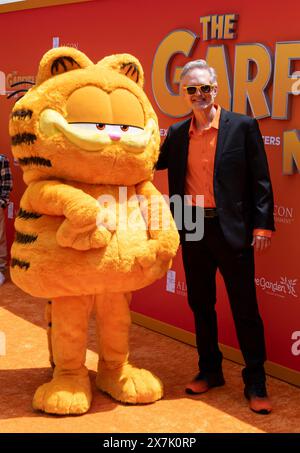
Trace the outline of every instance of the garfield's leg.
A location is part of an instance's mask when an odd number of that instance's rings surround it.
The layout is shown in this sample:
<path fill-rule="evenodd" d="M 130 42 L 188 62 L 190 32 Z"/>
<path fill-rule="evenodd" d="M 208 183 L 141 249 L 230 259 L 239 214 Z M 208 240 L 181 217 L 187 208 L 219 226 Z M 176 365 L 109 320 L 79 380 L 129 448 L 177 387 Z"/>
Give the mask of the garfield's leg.
<path fill-rule="evenodd" d="M 84 365 L 86 352 L 88 320 L 93 301 L 93 296 L 83 296 L 79 297 L 68 297 L 56 298 L 52 300 L 52 336 L 51 336 L 55 368 L 52 381 L 40 386 L 35 393 L 33 401 L 33 408 L 41 410 L 48 413 L 59 414 L 79 414 L 84 413 L 89 409 L 91 401 L 91 392 L 88 371 Z"/>
<path fill-rule="evenodd" d="M 153 402 L 161 398 L 163 394 L 163 389 L 161 381 L 149 371 L 142 369 L 135 368 L 128 363 L 129 341 L 129 328 L 131 323 L 129 305 L 131 295 L 122 293 L 111 293 L 104 295 L 96 295 L 96 311 L 98 331 L 99 353 L 99 357 L 98 372 L 96 381 L 97 387 L 119 401 L 132 404 Z"/>
<path fill-rule="evenodd" d="M 52 368 L 56 367 L 55 366 L 53 358 L 52 341 L 52 312 L 51 314 L 52 306 L 52 301 L 48 301 L 46 304 L 45 311 L 45 318 L 47 325 L 47 338 L 48 344 L 49 360 Z"/>

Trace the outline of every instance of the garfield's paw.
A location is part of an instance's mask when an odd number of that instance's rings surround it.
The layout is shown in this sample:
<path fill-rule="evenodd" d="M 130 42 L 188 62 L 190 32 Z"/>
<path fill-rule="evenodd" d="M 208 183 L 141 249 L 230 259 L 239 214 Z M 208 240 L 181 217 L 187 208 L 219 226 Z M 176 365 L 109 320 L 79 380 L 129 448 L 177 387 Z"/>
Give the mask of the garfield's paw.
<path fill-rule="evenodd" d="M 161 259 L 163 261 L 168 261 L 173 259 L 176 255 L 179 244 L 179 235 L 177 231 L 173 230 L 167 230 L 169 231 L 165 231 L 161 232 L 157 242 L 158 242 L 157 247 L 157 257 Z"/>
<path fill-rule="evenodd" d="M 157 245 L 155 240 L 148 240 L 144 248 L 141 249 L 139 253 L 136 257 L 136 259 L 143 269 L 144 268 L 148 268 L 152 266 L 156 261 L 157 257 Z"/>
<path fill-rule="evenodd" d="M 161 259 L 163 261 L 169 261 L 173 259 L 175 257 L 176 253 L 175 251 L 175 254 L 172 250 L 168 250 L 163 248 L 161 250 L 160 247 L 157 251 L 157 257 Z"/>
<path fill-rule="evenodd" d="M 107 245 L 111 237 L 111 233 L 104 226 L 96 227 L 95 224 L 79 228 L 74 226 L 67 218 L 61 225 L 57 231 L 56 235 L 57 243 L 62 247 L 70 247 L 79 250 L 83 251 L 88 250 L 94 248 L 99 248 L 103 247 Z"/>
<path fill-rule="evenodd" d="M 99 370 L 97 375 L 96 384 L 99 389 L 107 393 L 120 402 L 134 404 L 152 403 L 162 398 L 163 394 L 163 385 L 159 378 L 154 375 L 148 370 L 136 368 L 126 363 L 121 369 L 110 370 L 102 366 Z"/>
<path fill-rule="evenodd" d="M 88 376 L 84 377 L 74 374 L 70 375 L 64 375 L 55 377 L 48 383 L 41 385 L 36 391 L 33 400 L 33 408 L 47 413 L 56 414 L 82 414 L 88 411 L 90 407 L 92 397 L 91 394 L 90 382 Z"/>
<path fill-rule="evenodd" d="M 85 250 L 101 248 L 105 247 L 109 242 L 111 238 L 111 233 L 106 228 L 102 227 L 98 227 L 92 231 L 88 233 L 84 233 L 77 236 L 72 245 L 72 248 L 83 251 Z"/>

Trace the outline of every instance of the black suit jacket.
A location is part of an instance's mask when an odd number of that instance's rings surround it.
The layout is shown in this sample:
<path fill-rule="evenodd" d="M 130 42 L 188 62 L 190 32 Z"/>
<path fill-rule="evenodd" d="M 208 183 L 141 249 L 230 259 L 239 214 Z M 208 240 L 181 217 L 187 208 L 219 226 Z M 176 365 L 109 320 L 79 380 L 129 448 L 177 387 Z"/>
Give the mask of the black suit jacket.
<path fill-rule="evenodd" d="M 266 155 L 263 140 L 256 120 L 248 116 L 231 112 L 221 109 L 220 121 L 218 135 L 215 158 L 213 184 L 215 201 L 221 227 L 226 240 L 233 248 L 238 250 L 250 246 L 252 239 L 253 229 L 258 228 L 275 230 L 273 213 L 274 209 L 273 194 Z M 169 129 L 167 136 L 161 148 L 160 156 L 156 165 L 156 169 L 168 169 L 168 176 L 170 197 L 176 194 L 183 198 L 185 191 L 185 183 L 189 143 L 189 130 L 191 118 L 172 125 Z M 182 241 L 184 238 L 184 230 L 179 230 Z"/>

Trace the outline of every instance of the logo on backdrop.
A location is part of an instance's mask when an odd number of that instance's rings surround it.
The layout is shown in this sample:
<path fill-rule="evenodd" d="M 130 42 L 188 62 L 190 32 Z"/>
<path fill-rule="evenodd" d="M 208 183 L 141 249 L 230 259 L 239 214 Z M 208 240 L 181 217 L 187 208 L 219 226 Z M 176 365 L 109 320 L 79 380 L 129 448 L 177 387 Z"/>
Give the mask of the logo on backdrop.
<path fill-rule="evenodd" d="M 15 70 L 8 74 L 0 70 L 0 95 L 6 96 L 11 94 L 19 89 L 20 90 L 28 88 L 28 84 L 21 84 L 25 81 L 35 84 L 36 77 L 33 75 L 24 75 L 20 74 Z M 64 43 L 60 43 L 60 37 L 52 37 L 52 47 L 55 48 L 61 46 L 65 46 L 72 47 L 78 49 L 80 44 L 77 42 Z M 14 84 L 18 84 L 15 89 L 12 89 Z M 13 98 L 20 94 L 18 92 Z"/>
<path fill-rule="evenodd" d="M 182 281 L 176 280 L 176 271 L 172 270 L 167 271 L 166 282 L 166 291 L 169 292 L 182 296 L 186 297 L 187 295 L 187 289 L 185 281 Z"/>
<path fill-rule="evenodd" d="M 62 46 L 72 47 L 78 49 L 79 49 L 79 43 L 77 42 L 64 43 L 60 43 L 60 37 L 53 37 L 52 40 L 52 47 L 55 48 Z"/>
<path fill-rule="evenodd" d="M 285 276 L 286 277 L 280 277 L 280 279 L 276 281 L 267 280 L 265 277 L 259 277 L 255 278 L 256 285 L 269 295 L 275 296 L 283 298 L 290 297 L 293 299 L 297 299 L 299 298 L 297 290 L 297 284 L 298 280 L 297 278 L 293 279 L 289 278 Z"/>
<path fill-rule="evenodd" d="M 293 343 L 291 347 L 291 351 L 292 355 L 297 356 L 299 356 L 300 354 L 300 331 L 294 331 L 292 334 L 291 338 L 293 341 Z"/>
<path fill-rule="evenodd" d="M 36 77 L 33 75 L 24 75 L 20 74 L 15 70 L 8 74 L 0 70 L 0 95 L 7 96 L 11 95 L 12 99 L 18 98 L 25 92 L 30 88 L 30 84 L 34 85 L 36 81 Z M 65 46 L 72 47 L 78 49 L 80 44 L 77 42 L 64 43 L 60 43 L 60 37 L 52 37 L 52 47 L 55 48 L 61 46 Z"/>
<path fill-rule="evenodd" d="M 191 112 L 179 94 L 180 80 L 183 67 L 182 56 L 186 57 L 186 61 L 194 59 L 194 53 L 199 45 L 207 43 L 205 58 L 209 65 L 214 67 L 218 75 L 220 89 L 216 101 L 225 108 L 234 112 L 246 114 L 250 111 L 256 119 L 271 118 L 275 120 L 289 120 L 291 101 L 300 94 L 300 71 L 293 71 L 294 62 L 300 59 L 300 41 L 283 41 L 274 42 L 274 50 L 260 42 L 244 43 L 239 41 L 235 44 L 238 36 L 239 14 L 230 13 L 228 14 L 218 14 L 200 17 L 199 29 L 195 30 L 183 29 L 176 29 L 169 32 L 158 45 L 152 64 L 152 90 L 158 108 L 166 115 L 172 118 L 183 118 Z M 296 124 L 294 128 L 284 131 L 282 136 L 264 136 L 264 145 L 282 147 L 282 175 L 289 175 L 300 172 L 300 131 Z M 235 63 L 233 69 L 228 55 L 228 49 L 234 47 Z M 255 68 L 258 75 L 252 76 Z M 233 75 L 232 81 L 230 75 L 232 71 Z M 272 86 L 272 92 L 268 91 Z"/>
<path fill-rule="evenodd" d="M 279 136 L 271 136 L 265 135 L 263 136 L 262 136 L 265 145 L 274 146 L 280 146 L 281 144 L 281 137 Z"/>
<path fill-rule="evenodd" d="M 15 95 L 12 97 L 19 97 L 20 93 L 24 93 L 29 88 L 31 84 L 35 84 L 35 76 L 31 75 L 24 75 L 17 73 L 19 72 L 15 70 L 10 73 L 6 74 L 2 71 L 0 71 L 0 95 L 6 96 L 11 94 L 15 92 Z M 20 91 L 17 94 L 16 91 Z M 23 83 L 26 81 L 27 83 Z"/>
<path fill-rule="evenodd" d="M 276 223 L 291 224 L 294 220 L 295 216 L 294 215 L 294 208 L 281 205 L 275 205 L 274 208 L 274 218 Z"/>

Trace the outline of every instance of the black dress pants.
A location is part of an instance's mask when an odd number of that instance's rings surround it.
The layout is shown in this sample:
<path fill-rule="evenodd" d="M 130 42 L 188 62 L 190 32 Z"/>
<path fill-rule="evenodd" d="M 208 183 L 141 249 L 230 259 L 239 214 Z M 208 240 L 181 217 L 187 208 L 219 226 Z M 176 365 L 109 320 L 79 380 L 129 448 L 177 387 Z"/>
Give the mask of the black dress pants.
<path fill-rule="evenodd" d="M 252 247 L 237 251 L 233 250 L 225 239 L 217 217 L 204 219 L 204 236 L 202 240 L 182 243 L 182 253 L 187 285 L 188 301 L 194 315 L 197 347 L 199 356 L 199 370 L 208 375 L 222 372 L 222 354 L 218 345 L 218 336 L 217 319 L 215 307 L 216 301 L 216 272 L 218 268 L 223 277 L 229 299 L 237 336 L 246 367 L 243 371 L 243 377 L 245 384 L 261 382 L 265 381 L 264 361 L 266 357 L 263 325 L 258 308 L 254 278 L 254 251 Z"/>

